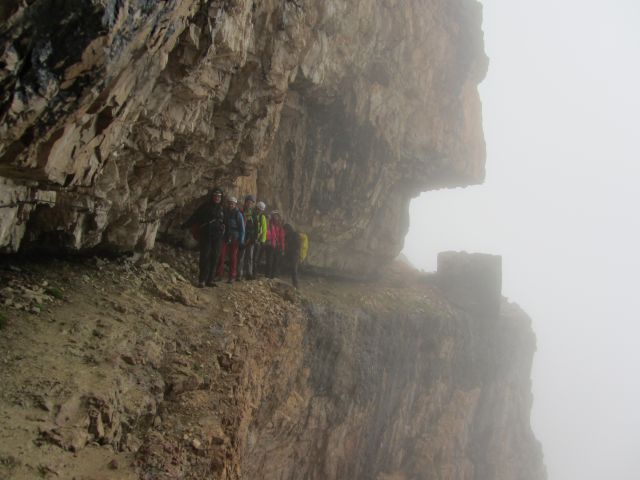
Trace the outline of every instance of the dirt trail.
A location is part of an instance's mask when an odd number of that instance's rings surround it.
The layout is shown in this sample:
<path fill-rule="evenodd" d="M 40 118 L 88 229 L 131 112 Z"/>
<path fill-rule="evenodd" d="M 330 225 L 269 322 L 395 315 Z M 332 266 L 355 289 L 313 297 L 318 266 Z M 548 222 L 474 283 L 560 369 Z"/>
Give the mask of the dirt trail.
<path fill-rule="evenodd" d="M 301 343 L 301 321 L 306 301 L 358 302 L 374 310 L 402 302 L 402 289 L 391 289 L 388 283 L 371 284 L 364 295 L 360 284 L 303 277 L 300 292 L 293 289 L 285 280 L 260 280 L 204 289 L 194 288 L 189 279 L 196 278 L 194 254 L 160 247 L 152 258 L 107 260 L 96 257 L 72 260 L 20 261 L 5 262 L 0 271 L 0 314 L 3 318 L 0 333 L 0 478 L 24 479 L 43 478 L 96 479 L 183 478 L 186 464 L 192 479 L 215 471 L 220 478 L 235 478 L 238 458 L 244 447 L 241 433 L 247 429 L 246 423 L 266 392 L 253 391 L 266 373 L 260 359 L 269 358 L 269 364 L 301 362 L 299 348 L 286 348 L 287 343 Z M 408 281 L 406 272 L 399 273 L 391 282 Z"/>
<path fill-rule="evenodd" d="M 0 336 L 0 383 L 0 478 L 138 478 L 133 454 L 140 449 L 149 426 L 161 427 L 163 419 L 159 408 L 167 398 L 177 396 L 193 387 L 212 388 L 211 383 L 226 384 L 220 370 L 228 366 L 232 339 L 255 320 L 249 299 L 269 295 L 269 288 L 264 281 L 204 290 L 194 289 L 186 279 L 167 264 L 156 261 L 143 262 L 140 266 L 125 260 L 110 262 L 96 257 L 76 262 L 58 261 L 4 265 L 1 285 L 3 326 Z M 186 425 L 183 433 L 196 451 L 199 442 Z M 207 424 L 217 426 L 220 443 L 224 440 L 219 418 L 210 418 Z M 283 299 L 273 294 L 269 301 L 276 309 Z M 179 417 L 173 417 L 167 423 L 180 422 Z"/>

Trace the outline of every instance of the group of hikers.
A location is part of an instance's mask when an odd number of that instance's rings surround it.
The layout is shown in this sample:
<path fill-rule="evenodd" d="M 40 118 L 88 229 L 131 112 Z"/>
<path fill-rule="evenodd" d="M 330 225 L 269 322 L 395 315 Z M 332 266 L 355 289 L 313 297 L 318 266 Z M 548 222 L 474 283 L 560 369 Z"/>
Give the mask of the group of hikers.
<path fill-rule="evenodd" d="M 264 263 L 264 273 L 269 278 L 274 278 L 283 262 L 290 268 L 294 287 L 298 288 L 298 268 L 301 258 L 301 252 L 306 256 L 306 236 L 301 237 L 290 224 L 282 225 L 282 218 L 278 210 L 274 210 L 267 216 L 265 203 L 261 201 L 257 202 L 254 195 L 246 195 L 243 205 L 239 206 L 235 196 L 224 197 L 223 191 L 219 188 L 215 188 L 210 195 L 198 208 L 181 227 L 185 229 L 189 228 L 199 243 L 199 287 L 215 286 L 217 281 L 223 278 L 226 263 L 228 258 L 228 283 L 243 279 L 252 280 L 257 277 L 259 267 Z"/>

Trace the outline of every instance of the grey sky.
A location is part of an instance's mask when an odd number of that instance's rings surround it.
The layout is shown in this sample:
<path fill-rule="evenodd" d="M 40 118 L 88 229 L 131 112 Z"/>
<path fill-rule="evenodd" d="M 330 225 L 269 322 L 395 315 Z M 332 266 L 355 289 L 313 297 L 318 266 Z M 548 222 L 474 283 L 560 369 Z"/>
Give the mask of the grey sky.
<path fill-rule="evenodd" d="M 486 181 L 483 186 L 426 193 L 414 201 L 411 208 L 412 227 L 406 241 L 405 253 L 418 267 L 433 271 L 438 250 L 463 250 L 502 254 L 504 269 L 504 294 L 531 314 L 539 343 L 533 373 L 535 402 L 532 423 L 543 445 L 550 480 L 638 480 L 640 476 L 640 281 L 640 215 L 637 210 L 640 203 L 640 2 L 629 0 L 596 1 L 592 0 L 484 0 L 486 50 L 491 59 L 489 75 L 481 87 L 488 155 Z"/>

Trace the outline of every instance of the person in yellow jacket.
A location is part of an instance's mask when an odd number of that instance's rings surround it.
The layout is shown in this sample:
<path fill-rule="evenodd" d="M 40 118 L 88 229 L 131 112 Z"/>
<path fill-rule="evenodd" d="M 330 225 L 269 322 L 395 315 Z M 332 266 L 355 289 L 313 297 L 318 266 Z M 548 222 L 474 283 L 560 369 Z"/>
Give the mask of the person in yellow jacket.
<path fill-rule="evenodd" d="M 266 207 L 265 202 L 259 201 L 256 205 L 256 209 L 255 213 L 256 217 L 258 230 L 257 231 L 257 236 L 254 249 L 254 254 L 253 258 L 254 262 L 253 271 L 253 277 L 256 278 L 258 271 L 258 267 L 262 259 L 266 257 L 266 246 L 265 246 L 267 239 L 267 218 L 265 213 Z"/>

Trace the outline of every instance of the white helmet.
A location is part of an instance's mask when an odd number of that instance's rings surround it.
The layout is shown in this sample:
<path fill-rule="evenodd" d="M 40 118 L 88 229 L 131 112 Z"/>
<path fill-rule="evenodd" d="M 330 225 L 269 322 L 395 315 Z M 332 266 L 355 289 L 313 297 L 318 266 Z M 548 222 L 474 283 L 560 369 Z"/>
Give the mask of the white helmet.
<path fill-rule="evenodd" d="M 257 204 L 257 206 L 260 211 L 264 211 L 266 208 L 266 206 L 264 202 L 260 201 Z"/>
<path fill-rule="evenodd" d="M 228 198 L 228 202 L 236 203 L 237 205 L 237 198 L 233 196 L 231 196 Z"/>

